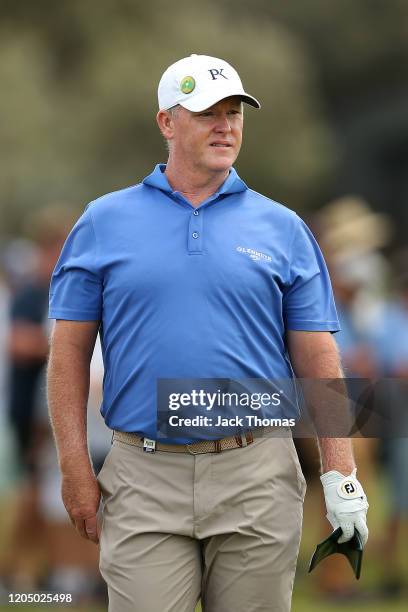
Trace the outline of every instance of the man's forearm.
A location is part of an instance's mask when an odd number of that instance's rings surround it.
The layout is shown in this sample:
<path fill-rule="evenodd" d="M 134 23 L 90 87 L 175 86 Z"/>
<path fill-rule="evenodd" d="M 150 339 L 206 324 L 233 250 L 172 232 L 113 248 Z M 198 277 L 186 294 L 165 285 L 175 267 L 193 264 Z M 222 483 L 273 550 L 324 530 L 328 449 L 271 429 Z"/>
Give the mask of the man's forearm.
<path fill-rule="evenodd" d="M 50 416 L 56 443 L 61 470 L 69 469 L 75 465 L 75 470 L 90 466 L 87 441 L 86 424 L 87 405 L 89 389 L 89 356 L 73 343 L 65 342 L 54 344 L 51 349 L 48 370 L 48 399 Z"/>
<path fill-rule="evenodd" d="M 340 367 L 336 371 L 336 378 L 328 379 L 320 379 L 313 381 L 309 381 L 310 395 L 306 394 L 309 412 L 317 432 L 317 440 L 320 456 L 322 473 L 335 470 L 345 475 L 349 475 L 355 467 L 351 438 L 338 436 L 346 436 L 350 428 L 350 416 L 346 382 L 343 379 L 343 373 Z"/>
<path fill-rule="evenodd" d="M 351 439 L 347 437 L 336 437 L 348 435 L 350 418 L 346 384 L 340 377 L 332 381 L 338 392 L 329 391 L 329 381 L 320 380 L 313 382 L 311 386 L 315 388 L 308 402 L 309 412 L 317 432 L 317 440 L 320 456 L 322 473 L 334 470 L 348 476 L 355 467 Z M 343 374 L 340 369 L 339 375 Z"/>
<path fill-rule="evenodd" d="M 296 375 L 302 379 L 302 387 L 309 415 L 316 430 L 323 474 L 333 469 L 348 476 L 355 466 L 351 439 L 344 437 L 349 431 L 350 414 L 347 387 L 344 379 L 339 353 L 335 343 L 329 334 L 292 332 L 289 336 L 289 344 L 292 363 Z"/>
<path fill-rule="evenodd" d="M 90 362 L 98 327 L 98 322 L 81 322 L 57 321 L 52 337 L 48 373 L 48 398 L 50 415 L 57 448 L 62 478 L 61 494 L 66 509 L 73 524 L 81 536 L 98 543 L 97 513 L 101 494 L 91 463 L 88 451 L 86 421 L 89 386 L 89 376 Z"/>

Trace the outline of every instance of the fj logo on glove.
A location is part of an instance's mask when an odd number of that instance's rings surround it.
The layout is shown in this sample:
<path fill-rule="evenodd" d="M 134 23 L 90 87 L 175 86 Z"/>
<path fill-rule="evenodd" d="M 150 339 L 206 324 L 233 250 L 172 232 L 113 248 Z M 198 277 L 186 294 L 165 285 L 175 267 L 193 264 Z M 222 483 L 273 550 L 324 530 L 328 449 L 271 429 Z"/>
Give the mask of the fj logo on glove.
<path fill-rule="evenodd" d="M 344 499 L 353 499 L 362 496 L 362 492 L 359 487 L 357 481 L 346 479 L 339 483 L 337 489 L 338 495 Z"/>
<path fill-rule="evenodd" d="M 342 491 L 347 495 L 351 495 L 355 493 L 356 492 L 356 488 L 353 482 L 349 481 L 347 481 L 342 484 Z"/>

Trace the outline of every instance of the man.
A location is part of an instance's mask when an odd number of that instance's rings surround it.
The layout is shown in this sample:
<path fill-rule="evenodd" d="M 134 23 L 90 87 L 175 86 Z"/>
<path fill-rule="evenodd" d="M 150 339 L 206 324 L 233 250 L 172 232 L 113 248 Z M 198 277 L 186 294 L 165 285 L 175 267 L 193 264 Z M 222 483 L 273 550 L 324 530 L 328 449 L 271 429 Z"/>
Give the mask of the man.
<path fill-rule="evenodd" d="M 210 442 L 193 439 L 157 441 L 156 386 L 158 379 L 204 378 L 265 379 L 298 377 L 335 378 L 341 376 L 338 354 L 330 333 L 339 329 L 327 272 L 319 249 L 302 221 L 291 211 L 248 189 L 232 167 L 240 150 L 243 124 L 243 101 L 259 109 L 259 102 L 244 91 L 238 73 L 222 59 L 193 55 L 173 64 L 164 72 L 159 85 L 157 122 L 170 150 L 167 166 L 161 164 L 139 185 L 106 196 L 90 204 L 69 236 L 55 271 L 51 288 L 50 316 L 58 320 L 53 334 L 49 371 L 49 402 L 63 477 L 62 494 L 70 518 L 81 535 L 98 543 L 97 513 L 102 489 L 104 504 L 100 549 L 100 569 L 108 585 L 111 611 L 192 612 L 199 597 L 206 612 L 266 610 L 289 610 L 300 537 L 305 486 L 291 436 L 262 437 L 262 432 L 251 432 Z M 349 440 L 321 440 L 324 487 L 332 525 L 342 524 L 344 538 L 351 538 L 356 524 L 366 540 L 366 498 L 352 472 L 354 463 Z M 96 481 L 87 453 L 85 416 L 89 362 L 98 329 L 102 340 L 105 368 L 103 416 L 114 433 L 114 444 Z M 338 484 L 350 479 L 360 496 L 345 500 L 337 492 Z"/>

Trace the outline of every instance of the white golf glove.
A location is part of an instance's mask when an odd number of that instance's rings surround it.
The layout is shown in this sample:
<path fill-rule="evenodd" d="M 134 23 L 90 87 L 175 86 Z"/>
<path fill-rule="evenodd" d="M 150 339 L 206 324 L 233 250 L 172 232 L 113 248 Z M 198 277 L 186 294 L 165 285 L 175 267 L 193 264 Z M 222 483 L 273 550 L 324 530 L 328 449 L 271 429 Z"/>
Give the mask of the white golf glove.
<path fill-rule="evenodd" d="M 343 534 L 338 540 L 339 544 L 352 539 L 355 527 L 360 535 L 364 547 L 368 538 L 368 530 L 366 522 L 366 516 L 369 505 L 363 489 L 356 477 L 356 473 L 357 469 L 355 468 L 350 475 L 345 477 L 337 471 L 333 470 L 326 473 L 320 476 L 323 487 L 327 511 L 326 515 L 334 530 L 341 526 Z"/>

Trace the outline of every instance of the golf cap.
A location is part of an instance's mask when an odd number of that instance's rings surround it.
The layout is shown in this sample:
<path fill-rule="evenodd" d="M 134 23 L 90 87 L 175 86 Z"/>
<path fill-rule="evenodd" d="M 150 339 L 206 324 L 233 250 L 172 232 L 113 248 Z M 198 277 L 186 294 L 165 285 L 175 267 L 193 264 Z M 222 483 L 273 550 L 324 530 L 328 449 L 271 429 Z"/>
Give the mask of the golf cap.
<path fill-rule="evenodd" d="M 180 105 L 193 112 L 200 112 L 212 106 L 221 100 L 231 96 L 239 96 L 245 102 L 256 108 L 261 106 L 258 100 L 244 91 L 239 75 L 233 67 L 224 60 L 204 55 L 194 54 L 180 60 L 168 67 L 161 77 L 158 89 L 158 101 L 160 110 L 167 110 L 173 106 Z"/>

